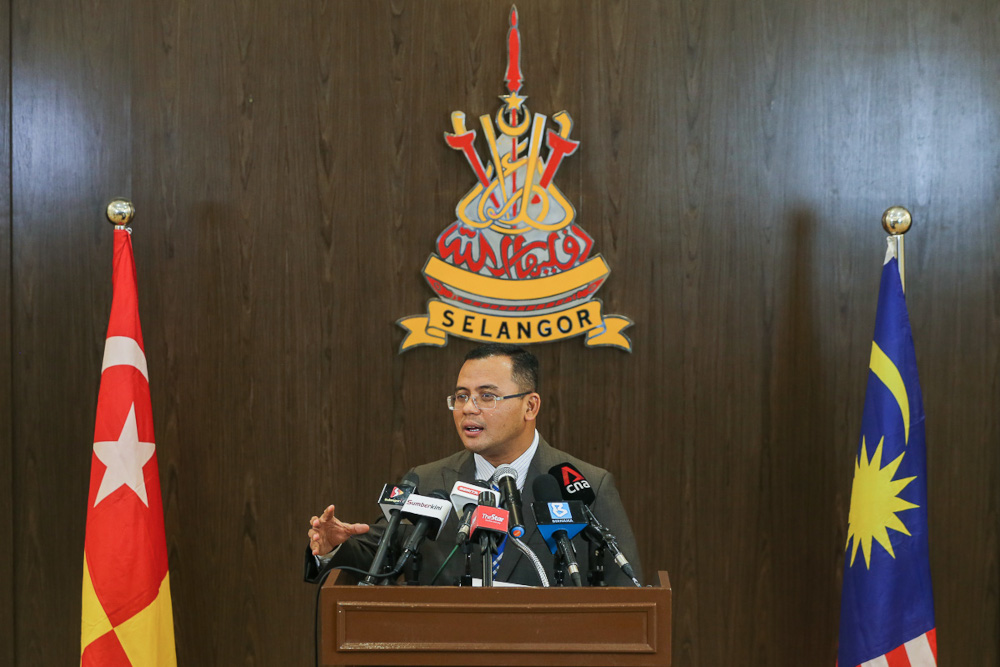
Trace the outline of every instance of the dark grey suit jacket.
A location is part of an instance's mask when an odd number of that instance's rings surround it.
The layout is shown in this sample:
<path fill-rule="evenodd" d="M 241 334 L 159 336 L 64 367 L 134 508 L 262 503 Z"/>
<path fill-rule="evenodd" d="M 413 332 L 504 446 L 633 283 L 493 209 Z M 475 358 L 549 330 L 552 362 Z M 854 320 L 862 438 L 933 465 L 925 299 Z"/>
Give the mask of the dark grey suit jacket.
<path fill-rule="evenodd" d="M 619 546 L 634 567 L 638 580 L 643 581 L 634 535 L 623 507 L 611 473 L 554 448 L 540 438 L 538 448 L 529 468 L 522 495 L 527 546 L 535 552 L 545 569 L 550 582 L 554 584 L 554 558 L 537 529 L 530 506 L 534 502 L 533 483 L 540 474 L 548 474 L 550 467 L 567 462 L 573 464 L 588 480 L 596 496 L 591 508 L 596 516 L 617 538 Z M 383 518 L 366 534 L 348 539 L 323 571 L 319 569 L 311 553 L 307 548 L 305 579 L 310 582 L 316 581 L 329 567 L 348 565 L 365 571 L 369 568 L 386 523 Z M 413 469 L 419 476 L 421 494 L 428 494 L 437 489 L 450 492 L 456 481 L 474 482 L 475 466 L 473 455 L 465 450 L 443 459 Z M 456 515 L 452 513 L 437 541 L 426 540 L 420 550 L 423 560 L 419 581 L 423 585 L 428 584 L 456 543 L 458 523 Z M 500 581 L 539 586 L 540 580 L 530 560 L 508 540 L 496 579 Z M 465 570 L 464 556 L 461 549 L 451 558 L 434 585 L 454 585 Z M 634 584 L 618 569 L 609 553 L 606 557 L 605 578 L 608 585 L 629 586 Z M 580 535 L 573 539 L 585 585 L 587 566 L 587 542 Z M 473 548 L 473 576 L 480 577 L 482 572 L 477 548 Z M 398 532 L 400 541 L 405 539 L 412 527 L 404 524 Z"/>

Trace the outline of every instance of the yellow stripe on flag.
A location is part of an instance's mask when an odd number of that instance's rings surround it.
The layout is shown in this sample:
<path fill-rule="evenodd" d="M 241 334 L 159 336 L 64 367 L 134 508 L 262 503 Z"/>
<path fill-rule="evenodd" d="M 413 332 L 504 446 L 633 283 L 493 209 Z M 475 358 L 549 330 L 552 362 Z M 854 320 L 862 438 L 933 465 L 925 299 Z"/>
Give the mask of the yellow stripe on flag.
<path fill-rule="evenodd" d="M 81 656 L 83 651 L 90 643 L 112 630 L 112 625 L 98 598 L 90 576 L 88 564 L 85 553 L 84 558 L 83 587 L 82 594 L 81 652 Z"/>
<path fill-rule="evenodd" d="M 116 633 L 133 667 L 176 667 L 176 660 L 169 577 L 168 572 L 161 583 L 157 597 L 145 608 L 116 628 Z"/>
<path fill-rule="evenodd" d="M 898 369 L 889 357 L 881 349 L 873 340 L 870 364 L 870 368 L 879 379 L 890 391 L 896 400 L 901 410 L 904 425 L 905 441 L 908 445 L 908 439 L 910 428 L 910 409 L 905 384 Z"/>

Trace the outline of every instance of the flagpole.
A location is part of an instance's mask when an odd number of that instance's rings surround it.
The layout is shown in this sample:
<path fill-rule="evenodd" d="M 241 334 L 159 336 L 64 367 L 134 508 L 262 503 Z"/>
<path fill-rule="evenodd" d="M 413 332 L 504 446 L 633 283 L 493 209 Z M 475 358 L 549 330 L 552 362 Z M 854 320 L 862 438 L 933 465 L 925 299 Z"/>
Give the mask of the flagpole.
<path fill-rule="evenodd" d="M 901 206 L 892 206 L 885 211 L 882 217 L 882 226 L 889 235 L 889 239 L 893 244 L 899 267 L 900 279 L 905 294 L 905 277 L 904 234 L 910 229 L 912 222 L 912 217 L 909 211 Z"/>
<path fill-rule="evenodd" d="M 135 209 L 132 203 L 128 200 L 119 198 L 111 201 L 107 206 L 106 211 L 106 215 L 108 220 L 116 229 L 127 230 L 132 221 L 135 213 Z"/>

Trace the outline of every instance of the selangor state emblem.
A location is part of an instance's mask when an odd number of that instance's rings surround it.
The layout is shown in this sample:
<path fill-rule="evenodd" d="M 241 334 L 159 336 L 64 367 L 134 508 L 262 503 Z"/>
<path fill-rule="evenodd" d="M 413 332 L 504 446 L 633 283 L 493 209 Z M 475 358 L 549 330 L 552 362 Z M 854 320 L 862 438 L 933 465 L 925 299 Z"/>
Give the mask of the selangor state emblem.
<path fill-rule="evenodd" d="M 476 130 L 466 128 L 466 114 L 455 110 L 451 115 L 453 132 L 443 134 L 448 147 L 463 153 L 478 181 L 456 206 L 457 219 L 438 236 L 435 249 L 426 262 L 422 273 L 437 297 L 428 302 L 427 314 L 402 318 L 396 323 L 408 332 L 401 345 L 401 352 L 418 345 L 445 346 L 448 334 L 482 342 L 543 343 L 584 335 L 586 346 L 614 346 L 631 352 L 631 341 L 620 332 L 633 323 L 627 317 L 602 314 L 602 302 L 593 297 L 611 272 L 600 253 L 592 256 L 593 240 L 575 221 L 575 210 L 553 181 L 562 161 L 575 153 L 580 143 L 570 138 L 573 120 L 565 110 L 552 115 L 553 128 L 544 114 L 530 112 L 521 93 L 520 42 L 517 12 L 512 8 L 508 36 L 507 94 L 500 97 L 504 103 L 492 119 L 487 113 L 478 118 L 489 156 L 485 161 L 475 146 Z"/>

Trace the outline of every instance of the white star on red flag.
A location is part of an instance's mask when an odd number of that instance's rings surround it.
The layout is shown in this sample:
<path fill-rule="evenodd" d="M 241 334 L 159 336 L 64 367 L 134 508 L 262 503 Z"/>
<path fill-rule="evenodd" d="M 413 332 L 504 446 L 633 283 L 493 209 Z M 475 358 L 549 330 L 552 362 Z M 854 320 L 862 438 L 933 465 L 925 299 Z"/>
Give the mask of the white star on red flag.
<path fill-rule="evenodd" d="M 107 468 L 102 479 L 94 504 L 95 508 L 105 498 L 122 486 L 126 486 L 133 490 L 142 502 L 148 507 L 148 502 L 143 467 L 155 452 L 155 443 L 143 442 L 139 441 L 135 412 L 135 406 L 133 402 L 124 423 L 118 441 L 94 442 L 94 453 Z"/>

